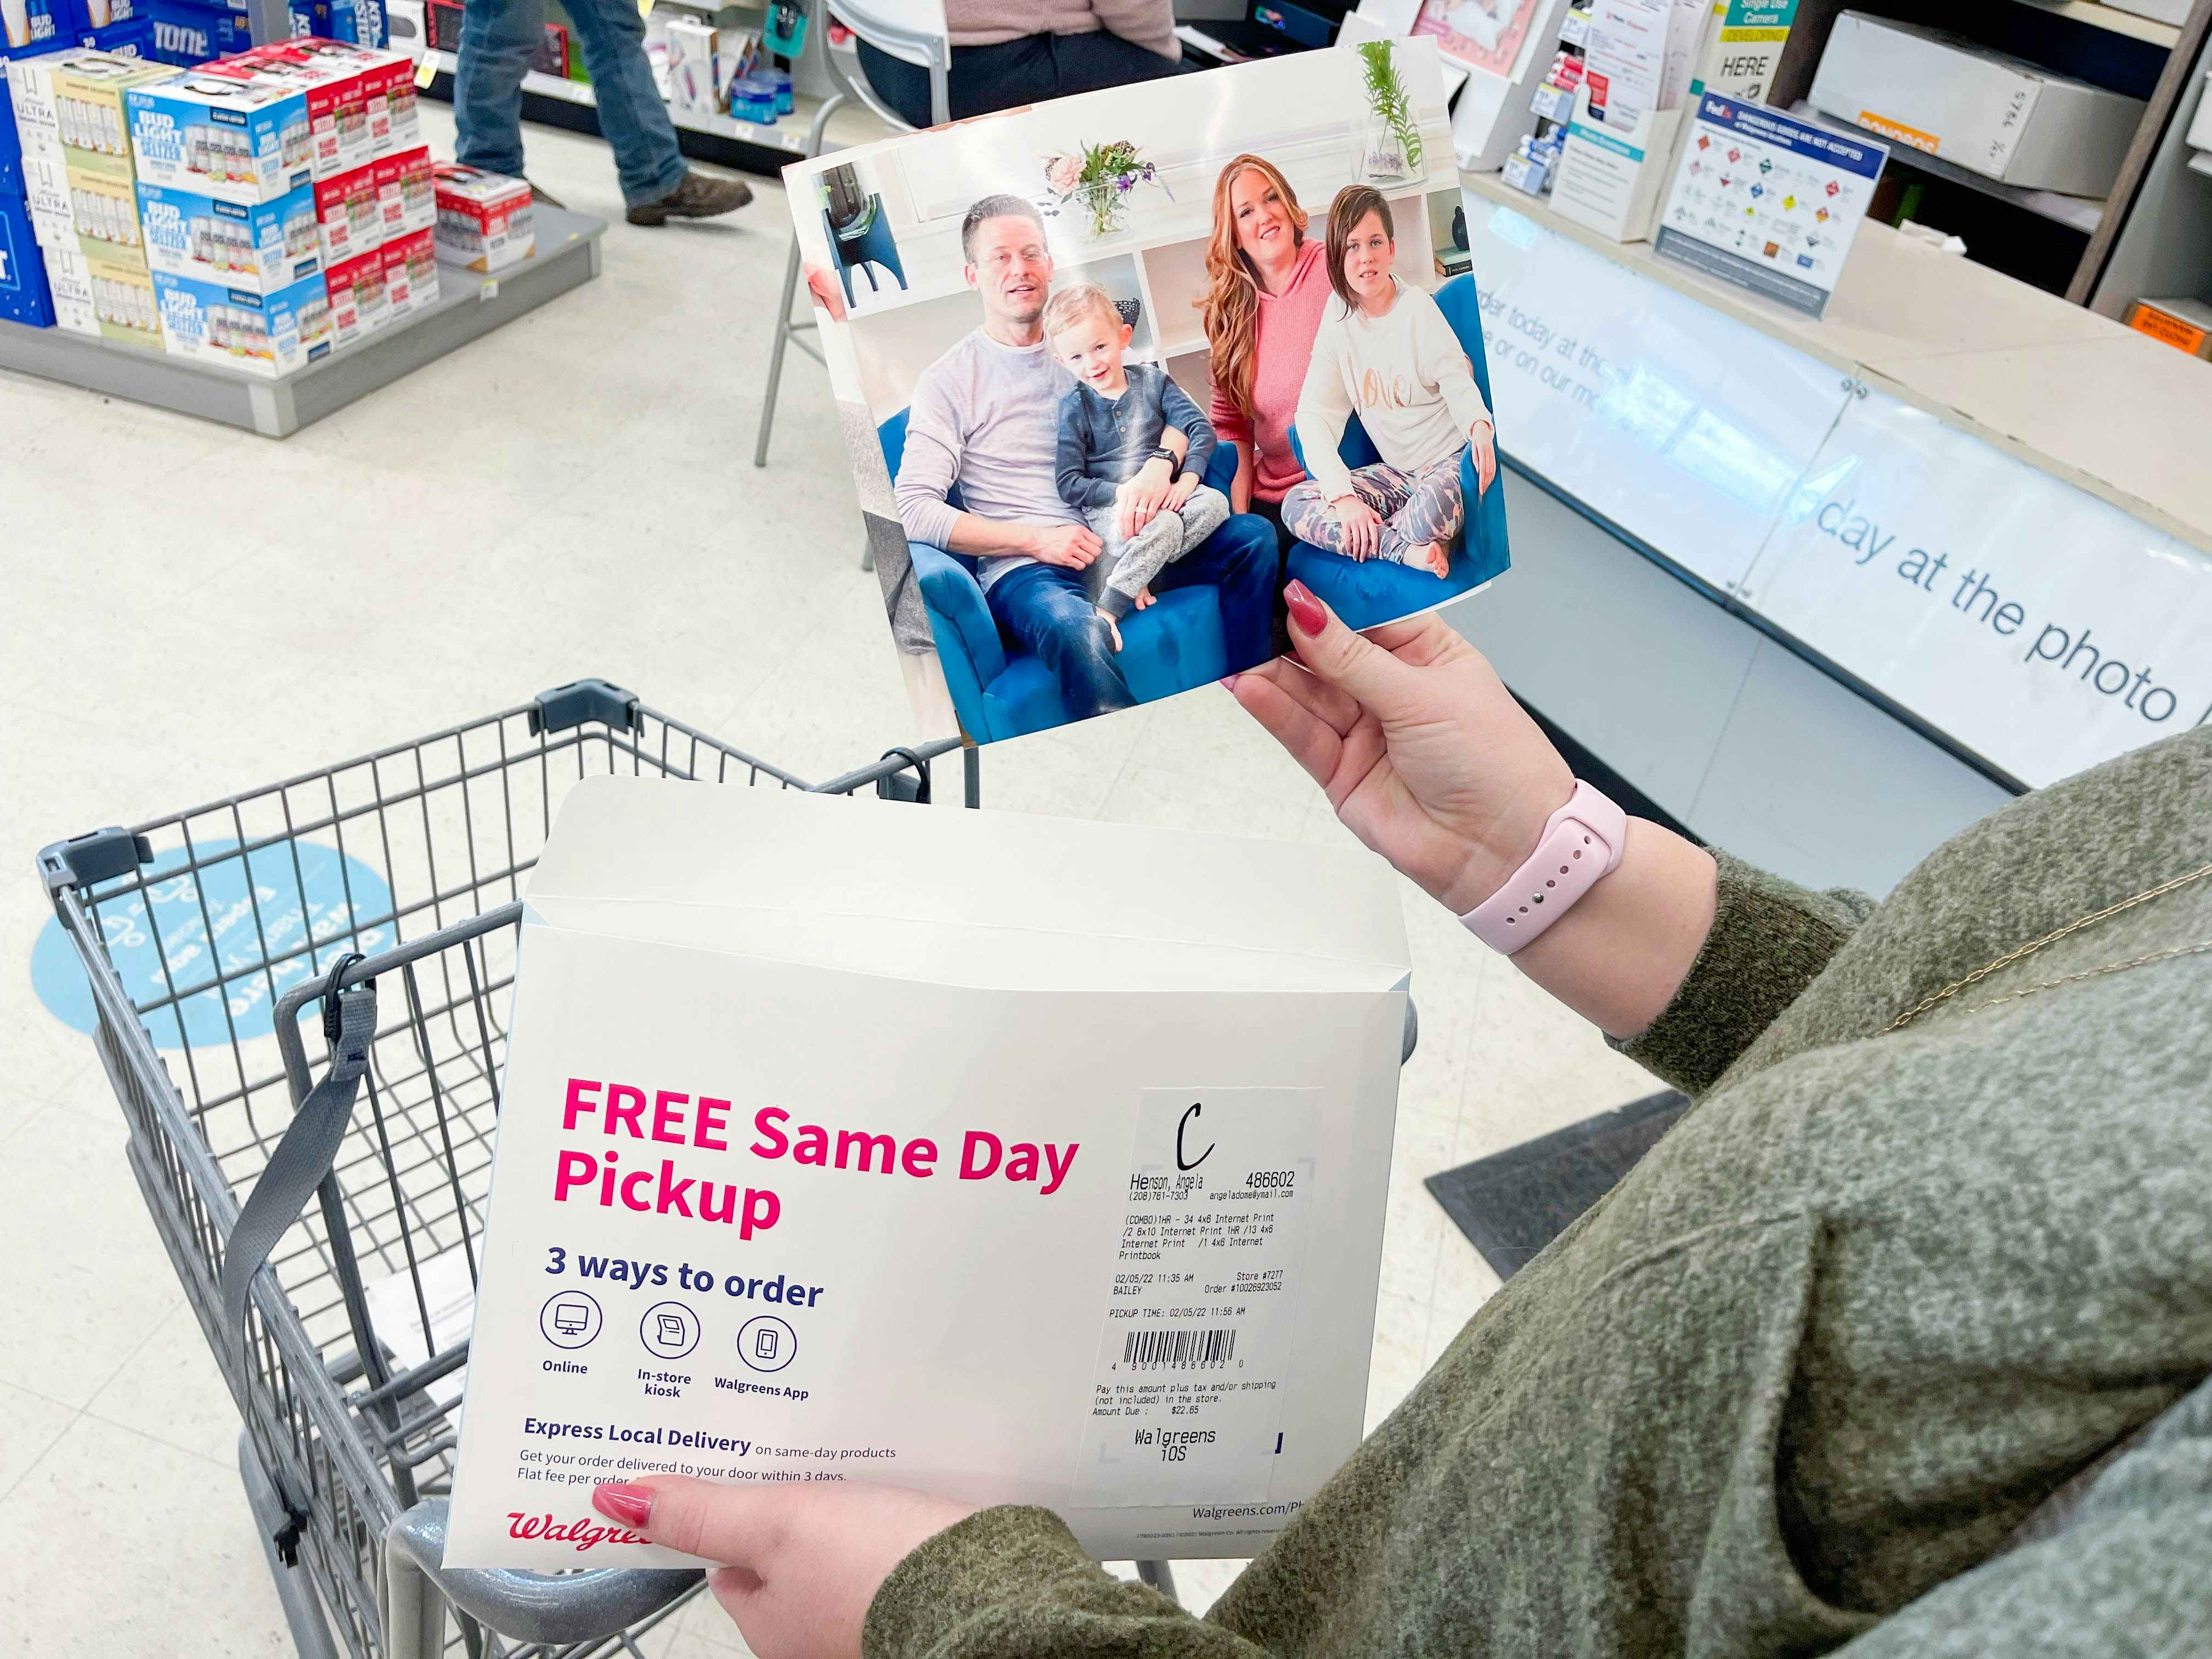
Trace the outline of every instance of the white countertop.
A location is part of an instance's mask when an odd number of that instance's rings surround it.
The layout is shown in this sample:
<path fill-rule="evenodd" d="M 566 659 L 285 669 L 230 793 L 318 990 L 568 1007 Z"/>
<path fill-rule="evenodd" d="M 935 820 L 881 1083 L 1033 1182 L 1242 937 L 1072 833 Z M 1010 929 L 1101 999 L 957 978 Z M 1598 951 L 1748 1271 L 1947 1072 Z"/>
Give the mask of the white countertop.
<path fill-rule="evenodd" d="M 1913 404 L 2203 550 L 2212 553 L 2212 470 L 2203 459 L 2212 428 L 2212 366 L 2008 276 L 1870 222 L 1863 225 L 1826 317 L 1817 320 L 1656 254 L 1650 243 L 1618 244 L 1552 211 L 1545 202 L 1510 187 L 1497 173 L 1462 173 L 1462 183 L 1473 195 L 1516 210 L 1538 224 Z"/>

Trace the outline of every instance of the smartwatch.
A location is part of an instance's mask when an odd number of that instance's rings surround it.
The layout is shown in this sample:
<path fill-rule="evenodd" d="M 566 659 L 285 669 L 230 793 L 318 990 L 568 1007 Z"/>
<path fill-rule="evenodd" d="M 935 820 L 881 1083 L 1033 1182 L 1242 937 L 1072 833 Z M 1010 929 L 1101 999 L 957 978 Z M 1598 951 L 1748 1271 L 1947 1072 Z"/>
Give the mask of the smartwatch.
<path fill-rule="evenodd" d="M 1534 853 L 1490 897 L 1460 918 L 1463 924 L 1483 942 L 1504 954 L 1511 955 L 1541 934 L 1620 863 L 1625 844 L 1627 820 L 1624 810 L 1589 784 L 1577 780 L 1570 801 L 1549 817 Z"/>

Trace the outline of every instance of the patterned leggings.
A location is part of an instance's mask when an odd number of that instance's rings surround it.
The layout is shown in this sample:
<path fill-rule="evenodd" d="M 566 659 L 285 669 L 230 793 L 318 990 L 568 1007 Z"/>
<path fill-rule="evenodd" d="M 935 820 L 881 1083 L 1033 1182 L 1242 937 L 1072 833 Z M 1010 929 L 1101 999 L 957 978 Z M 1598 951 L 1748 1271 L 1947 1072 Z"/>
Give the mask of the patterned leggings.
<path fill-rule="evenodd" d="M 1355 469 L 1349 474 L 1355 493 L 1384 520 L 1376 557 L 1403 564 L 1413 547 L 1447 541 L 1460 532 L 1465 519 L 1459 472 L 1464 446 L 1447 458 L 1413 473 L 1379 462 Z M 1291 488 L 1282 501 L 1282 520 L 1299 539 L 1334 552 L 1343 552 L 1343 528 L 1316 483 L 1309 478 Z"/>

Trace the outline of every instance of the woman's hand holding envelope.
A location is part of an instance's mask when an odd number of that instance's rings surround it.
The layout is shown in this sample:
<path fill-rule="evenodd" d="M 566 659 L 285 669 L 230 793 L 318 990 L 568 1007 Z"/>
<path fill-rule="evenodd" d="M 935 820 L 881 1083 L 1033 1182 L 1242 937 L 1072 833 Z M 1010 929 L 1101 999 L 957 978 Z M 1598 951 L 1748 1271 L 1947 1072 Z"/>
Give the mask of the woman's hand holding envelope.
<path fill-rule="evenodd" d="M 708 1589 L 761 1659 L 858 1659 L 866 1612 L 884 1579 L 915 1547 L 974 1512 L 971 1505 L 905 1489 L 858 1483 L 766 1486 L 732 1486 L 661 1474 L 596 1489 L 592 1502 L 598 1512 L 659 1544 L 720 1564 L 708 1573 Z"/>

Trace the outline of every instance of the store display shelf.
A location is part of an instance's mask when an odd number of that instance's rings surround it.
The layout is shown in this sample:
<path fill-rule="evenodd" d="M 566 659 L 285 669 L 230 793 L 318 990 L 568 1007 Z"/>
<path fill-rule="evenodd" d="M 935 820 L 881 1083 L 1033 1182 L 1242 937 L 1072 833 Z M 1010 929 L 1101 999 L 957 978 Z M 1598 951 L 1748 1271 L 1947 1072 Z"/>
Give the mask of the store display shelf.
<path fill-rule="evenodd" d="M 2066 195 L 2050 191 L 2026 189 L 2002 182 L 1930 154 L 1915 149 L 1873 128 L 1860 128 L 1888 144 L 1891 164 L 1921 172 L 2002 201 L 2082 234 L 2094 234 L 2102 220 L 2107 204 L 2104 199 Z M 1809 102 L 1800 100 L 1791 112 L 1816 122 L 1831 121 L 1847 125 L 1859 125 L 1815 110 Z"/>
<path fill-rule="evenodd" d="M 603 221 L 540 204 L 536 210 L 537 252 L 532 258 L 492 278 L 441 263 L 440 300 L 428 310 L 294 374 L 274 380 L 50 328 L 39 329 L 0 321 L 0 367 L 205 418 L 282 439 L 599 276 Z"/>
<path fill-rule="evenodd" d="M 704 115 L 667 106 L 671 119 L 678 129 L 801 156 L 806 154 L 809 134 L 821 100 L 801 94 L 794 100 L 794 112 L 769 126 L 725 116 Z M 596 99 L 591 84 L 529 70 L 524 76 L 523 90 L 576 106 L 596 109 Z M 452 76 L 457 69 L 457 55 L 432 48 L 422 54 L 441 75 Z"/>
<path fill-rule="evenodd" d="M 2179 42 L 2180 27 L 2140 16 L 2093 0 L 2016 0 L 2016 3 L 2170 50 Z"/>

